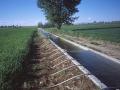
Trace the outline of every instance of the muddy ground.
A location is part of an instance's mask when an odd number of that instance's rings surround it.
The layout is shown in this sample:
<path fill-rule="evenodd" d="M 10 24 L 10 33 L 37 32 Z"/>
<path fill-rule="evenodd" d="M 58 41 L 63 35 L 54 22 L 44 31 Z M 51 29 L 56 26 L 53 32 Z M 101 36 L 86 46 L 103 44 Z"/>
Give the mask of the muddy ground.
<path fill-rule="evenodd" d="M 92 81 L 87 78 L 87 75 L 84 75 L 83 72 L 78 69 L 77 66 L 76 66 L 60 51 L 46 39 L 40 37 L 36 37 L 38 38 L 35 38 L 31 46 L 30 52 L 25 61 L 24 59 L 23 66 L 23 73 L 17 78 L 15 83 L 16 85 L 15 90 L 99 90 Z M 64 68 L 68 68 L 69 69 L 67 69 Z"/>
<path fill-rule="evenodd" d="M 95 50 L 103 53 L 108 55 L 112 57 L 120 60 L 120 44 L 113 43 L 105 41 L 99 40 L 95 40 L 88 38 L 83 38 L 81 37 L 77 38 L 79 37 L 74 37 L 66 35 L 64 35 L 64 37 L 72 41 L 82 45 L 86 46 Z"/>

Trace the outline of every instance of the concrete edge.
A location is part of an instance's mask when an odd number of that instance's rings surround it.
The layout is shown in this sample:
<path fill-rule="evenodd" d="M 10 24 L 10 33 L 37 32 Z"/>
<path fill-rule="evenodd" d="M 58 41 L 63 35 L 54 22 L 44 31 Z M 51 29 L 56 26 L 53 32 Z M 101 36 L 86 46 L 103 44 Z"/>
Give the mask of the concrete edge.
<path fill-rule="evenodd" d="M 60 38 L 66 41 L 67 42 L 68 42 L 84 50 L 88 50 L 93 52 L 108 59 L 115 62 L 120 64 L 120 60 L 112 57 L 103 53 L 97 51 L 87 47 L 81 45 L 66 39 L 59 37 Z"/>
<path fill-rule="evenodd" d="M 93 52 L 108 59 L 115 62 L 115 63 L 119 63 L 120 65 L 120 60 L 112 57 L 103 53 L 100 52 L 87 47 L 76 43 L 72 41 L 66 39 L 58 36 L 51 33 L 49 33 L 56 37 L 60 38 L 66 41 L 67 42 L 68 42 L 84 50 L 88 50 Z M 48 32 L 45 31 L 47 34 Z M 41 30 L 44 31 L 43 29 Z"/>
<path fill-rule="evenodd" d="M 90 74 L 87 76 L 92 82 L 93 80 L 93 82 L 98 88 L 103 89 L 108 87 L 100 81 L 100 80 L 90 73 L 87 69 L 82 66 L 77 66 L 79 69 L 80 70 L 85 74 Z M 56 47 L 69 59 L 76 65 L 82 65 L 79 63 L 73 58 L 64 50 L 62 49 L 51 40 L 49 39 L 52 44 Z"/>

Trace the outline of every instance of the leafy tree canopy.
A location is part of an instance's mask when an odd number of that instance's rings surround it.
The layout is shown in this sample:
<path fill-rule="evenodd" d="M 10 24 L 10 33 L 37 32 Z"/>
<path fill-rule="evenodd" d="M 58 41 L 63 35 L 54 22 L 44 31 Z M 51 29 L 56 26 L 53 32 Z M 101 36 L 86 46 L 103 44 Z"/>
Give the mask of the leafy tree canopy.
<path fill-rule="evenodd" d="M 38 3 L 38 7 L 42 9 L 42 10 L 45 14 L 48 21 L 51 23 L 56 25 L 59 30 L 64 22 L 66 24 L 71 24 L 76 18 L 77 20 L 77 17 L 73 17 L 73 13 L 74 14 L 79 11 L 78 10 L 76 7 L 81 1 L 82 0 L 38 0 L 37 5 Z"/>

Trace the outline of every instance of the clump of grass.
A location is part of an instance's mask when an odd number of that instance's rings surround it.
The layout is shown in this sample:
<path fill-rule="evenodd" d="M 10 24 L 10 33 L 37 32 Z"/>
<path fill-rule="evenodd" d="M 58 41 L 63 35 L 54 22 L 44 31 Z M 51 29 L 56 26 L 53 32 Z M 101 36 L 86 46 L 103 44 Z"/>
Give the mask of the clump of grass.
<path fill-rule="evenodd" d="M 15 77 L 12 75 L 16 72 L 18 72 L 22 69 L 21 65 L 22 67 L 21 63 L 25 55 L 28 53 L 29 49 L 29 43 L 32 35 L 35 29 L 36 28 L 18 28 L 12 29 L 11 27 L 9 31 L 9 28 L 3 28 L 5 29 L 0 29 L 0 90 L 11 90 L 12 87 L 10 85 L 12 77 Z"/>

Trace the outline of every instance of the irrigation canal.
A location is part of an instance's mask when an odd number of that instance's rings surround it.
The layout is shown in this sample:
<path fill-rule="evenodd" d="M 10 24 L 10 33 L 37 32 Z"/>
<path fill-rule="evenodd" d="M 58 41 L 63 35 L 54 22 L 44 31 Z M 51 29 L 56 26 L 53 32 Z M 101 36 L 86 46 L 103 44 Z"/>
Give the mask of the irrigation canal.
<path fill-rule="evenodd" d="M 115 90 L 115 88 L 119 90 L 120 88 L 120 63 L 115 62 L 114 60 L 110 60 L 110 58 L 107 58 L 94 52 L 93 51 L 80 48 L 68 42 L 63 39 L 56 36 L 52 34 L 47 32 L 43 32 L 44 35 L 48 37 L 56 44 L 63 49 L 66 50 L 67 53 L 75 59 L 81 64 L 96 77 L 103 83 L 108 87 L 110 88 L 114 88 L 114 90 Z"/>

